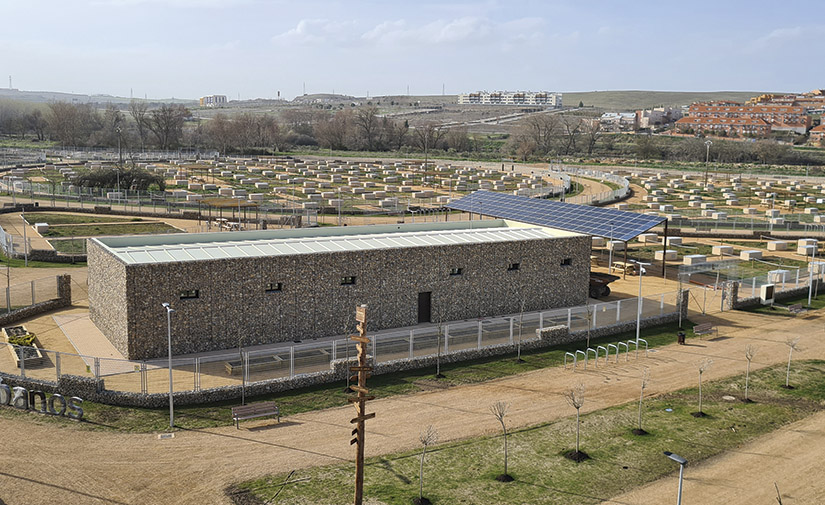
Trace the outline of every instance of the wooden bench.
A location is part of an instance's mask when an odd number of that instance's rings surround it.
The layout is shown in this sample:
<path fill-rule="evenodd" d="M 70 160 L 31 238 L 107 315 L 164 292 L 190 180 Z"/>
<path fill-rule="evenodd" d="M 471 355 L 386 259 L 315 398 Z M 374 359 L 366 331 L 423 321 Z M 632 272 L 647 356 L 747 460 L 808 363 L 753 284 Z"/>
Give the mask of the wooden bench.
<path fill-rule="evenodd" d="M 273 402 L 260 402 L 247 405 L 232 407 L 232 417 L 237 429 L 239 429 L 239 421 L 253 418 L 269 416 L 277 416 L 278 422 L 280 422 L 280 418 L 279 407 Z"/>
<path fill-rule="evenodd" d="M 718 330 L 713 323 L 703 323 L 694 326 L 693 331 L 695 335 L 702 335 L 709 334 L 715 332 L 718 334 Z"/>
<path fill-rule="evenodd" d="M 790 313 L 798 315 L 803 314 L 807 312 L 807 309 L 803 308 L 802 304 L 801 303 L 788 306 L 787 309 Z"/>

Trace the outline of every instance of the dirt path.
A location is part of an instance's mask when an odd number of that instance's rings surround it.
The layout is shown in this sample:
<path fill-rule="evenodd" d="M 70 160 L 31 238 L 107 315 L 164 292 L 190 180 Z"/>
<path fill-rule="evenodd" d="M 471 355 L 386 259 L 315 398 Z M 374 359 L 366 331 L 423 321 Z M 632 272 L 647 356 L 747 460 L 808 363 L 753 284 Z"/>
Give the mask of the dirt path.
<path fill-rule="evenodd" d="M 48 503 L 125 503 L 132 504 L 175 503 L 229 503 L 221 490 L 234 482 L 303 467 L 349 461 L 352 455 L 348 442 L 350 406 L 291 416 L 279 424 L 269 420 L 245 423 L 244 429 L 225 428 L 177 432 L 174 439 L 159 440 L 157 435 L 88 431 L 42 422 L 35 413 L 23 419 L 2 419 L 0 435 L 7 442 L 0 458 L 0 500 L 10 505 Z M 802 335 L 809 349 L 804 358 L 823 357 L 822 347 L 814 344 L 822 339 L 821 318 L 789 319 L 736 312 L 724 314 L 723 340 L 695 342 L 688 346 L 670 346 L 656 350 L 647 357 L 575 373 L 556 368 L 541 370 L 485 383 L 375 401 L 370 406 L 378 415 L 370 424 L 369 456 L 415 448 L 419 427 L 434 422 L 444 441 L 493 432 L 497 426 L 488 412 L 489 403 L 504 398 L 512 403 L 512 421 L 517 425 L 529 425 L 570 415 L 561 392 L 582 380 L 588 388 L 587 411 L 632 401 L 637 393 L 637 383 L 643 367 L 651 368 L 651 395 L 694 384 L 695 364 L 704 356 L 714 357 L 715 365 L 705 374 L 710 380 L 744 371 L 743 349 L 747 343 L 759 343 L 759 366 L 785 360 L 784 341 L 789 332 Z M 765 479 L 779 471 L 776 466 L 796 467 L 796 461 L 778 460 L 773 467 L 756 468 L 748 478 L 762 472 Z M 803 446 L 815 451 L 822 437 L 811 437 L 811 444 Z"/>
<path fill-rule="evenodd" d="M 779 487 L 784 504 L 821 504 L 825 498 L 825 482 L 822 478 L 822 465 L 821 456 L 825 451 L 825 432 L 821 429 L 825 421 L 825 412 L 821 412 L 808 418 L 781 428 L 776 432 L 759 438 L 739 448 L 699 464 L 686 466 L 683 488 L 683 502 L 688 503 L 701 503 L 705 505 L 750 505 L 758 503 L 775 503 L 775 482 Z M 668 478 L 664 478 L 603 503 L 614 505 L 655 505 L 673 502 L 677 494 L 678 476 L 678 471 Z M 664 464 L 670 463 L 663 459 Z"/>

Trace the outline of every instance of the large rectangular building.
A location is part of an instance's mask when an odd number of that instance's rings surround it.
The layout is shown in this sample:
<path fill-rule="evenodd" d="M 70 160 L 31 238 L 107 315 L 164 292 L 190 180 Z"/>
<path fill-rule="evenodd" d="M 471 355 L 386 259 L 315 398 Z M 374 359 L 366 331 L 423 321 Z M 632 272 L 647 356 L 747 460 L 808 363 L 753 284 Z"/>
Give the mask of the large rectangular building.
<path fill-rule="evenodd" d="M 89 239 L 88 248 L 90 318 L 123 355 L 130 359 L 156 358 L 166 354 L 166 315 L 161 303 L 169 302 L 176 312 L 172 315 L 173 353 L 178 354 L 234 348 L 241 342 L 246 346 L 342 334 L 354 331 L 353 311 L 356 305 L 367 304 L 370 308 L 369 331 L 427 323 L 519 313 L 522 301 L 527 311 L 585 304 L 588 292 L 590 239 L 586 235 L 501 220 L 480 221 L 347 227 L 102 238 Z"/>
<path fill-rule="evenodd" d="M 465 93 L 459 95 L 458 100 L 459 104 L 499 105 L 520 106 L 518 105 L 538 106 L 562 108 L 562 94 L 543 91 L 538 92 L 524 91 L 496 91 L 492 92 L 482 91 Z"/>

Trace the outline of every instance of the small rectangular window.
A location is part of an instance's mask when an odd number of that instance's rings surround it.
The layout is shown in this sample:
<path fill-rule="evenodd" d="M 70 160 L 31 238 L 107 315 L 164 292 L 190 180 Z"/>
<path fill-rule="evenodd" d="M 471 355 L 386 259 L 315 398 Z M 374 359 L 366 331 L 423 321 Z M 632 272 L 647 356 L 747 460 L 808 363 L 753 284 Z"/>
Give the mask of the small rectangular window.
<path fill-rule="evenodd" d="M 356 277 L 354 276 L 345 276 L 341 278 L 341 285 L 354 285 L 356 282 Z"/>
<path fill-rule="evenodd" d="M 564 258 L 561 262 L 561 266 L 571 266 L 572 264 L 572 258 Z"/>
<path fill-rule="evenodd" d="M 199 298 L 199 290 L 195 289 L 193 290 L 182 290 L 181 289 L 179 298 L 182 299 L 195 299 Z"/>
<path fill-rule="evenodd" d="M 507 270 L 510 271 L 516 271 L 520 269 L 520 263 L 511 263 L 510 265 L 509 263 Z"/>
<path fill-rule="evenodd" d="M 283 287 L 282 283 L 278 282 L 276 283 L 268 283 L 265 290 L 267 292 L 278 292 L 282 291 L 282 287 Z"/>
<path fill-rule="evenodd" d="M 449 275 L 454 276 L 462 275 L 463 273 L 463 268 L 452 268 Z"/>

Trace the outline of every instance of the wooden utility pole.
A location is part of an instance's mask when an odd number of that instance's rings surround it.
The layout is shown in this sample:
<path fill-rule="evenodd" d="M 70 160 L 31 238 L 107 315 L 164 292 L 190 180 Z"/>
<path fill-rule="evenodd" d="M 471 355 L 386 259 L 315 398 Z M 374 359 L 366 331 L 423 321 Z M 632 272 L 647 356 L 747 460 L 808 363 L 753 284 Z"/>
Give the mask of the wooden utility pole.
<path fill-rule="evenodd" d="M 356 372 L 350 379 L 357 380 L 357 385 L 352 385 L 351 389 L 357 392 L 357 396 L 348 398 L 348 401 L 354 404 L 358 416 L 349 421 L 357 427 L 351 431 L 355 438 L 349 443 L 357 444 L 356 461 L 355 492 L 354 505 L 362 505 L 363 499 L 364 464 L 364 451 L 365 421 L 375 417 L 375 413 L 366 414 L 365 410 L 366 402 L 376 397 L 367 395 L 369 391 L 366 387 L 366 381 L 373 369 L 368 362 L 367 353 L 370 340 L 366 335 L 366 305 L 362 305 L 356 308 L 356 315 L 357 327 L 359 334 L 350 336 L 350 340 L 357 341 L 358 365 L 349 367 L 350 372 Z"/>

